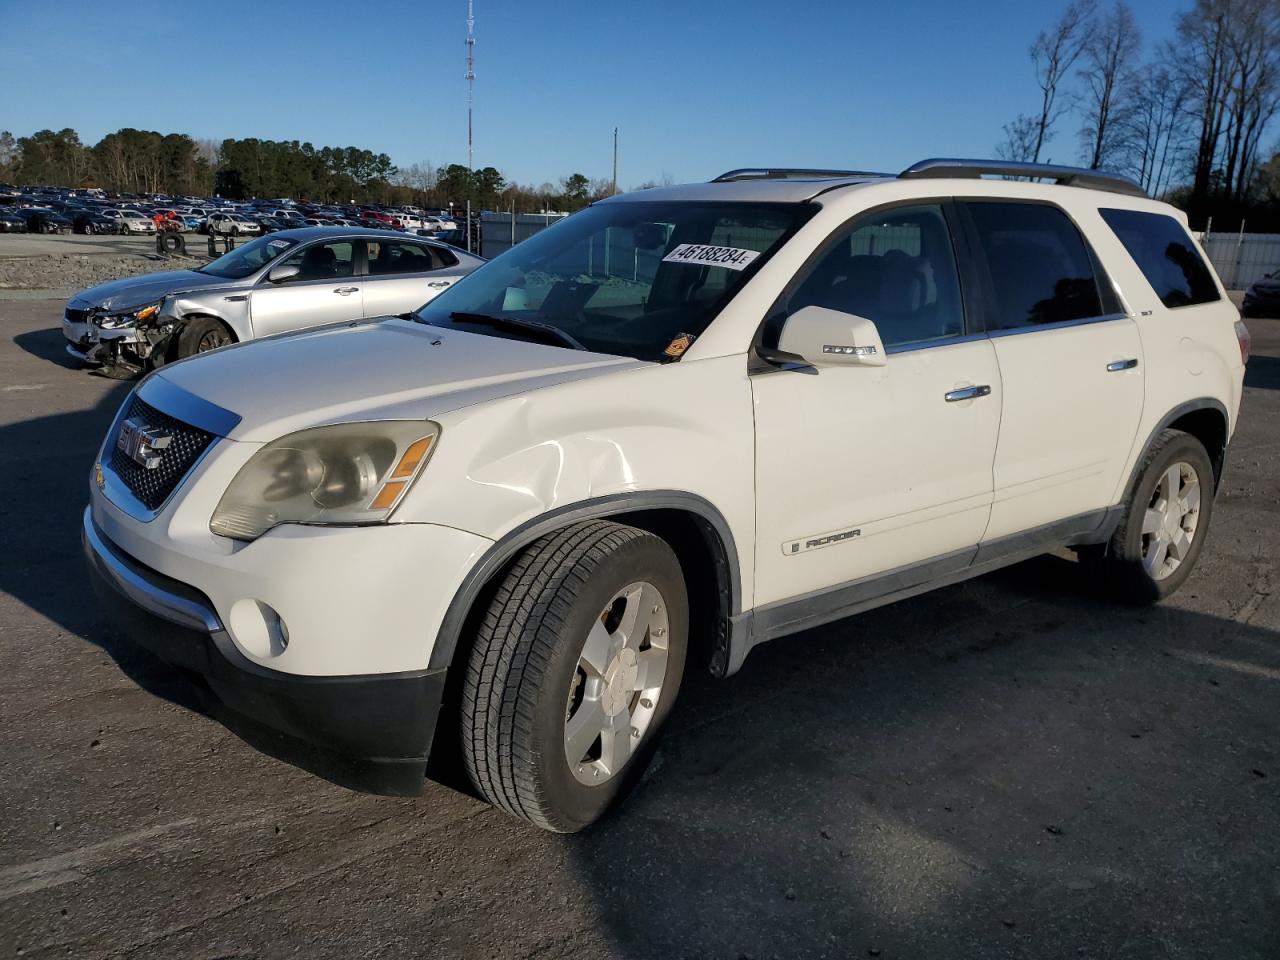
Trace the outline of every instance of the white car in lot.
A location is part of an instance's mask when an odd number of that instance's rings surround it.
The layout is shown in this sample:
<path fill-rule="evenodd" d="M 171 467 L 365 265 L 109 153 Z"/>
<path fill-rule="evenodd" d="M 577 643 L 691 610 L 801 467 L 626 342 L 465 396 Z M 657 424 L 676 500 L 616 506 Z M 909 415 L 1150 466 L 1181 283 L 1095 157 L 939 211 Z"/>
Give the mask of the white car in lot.
<path fill-rule="evenodd" d="M 359 321 L 238 346 L 158 369 L 124 401 L 93 470 L 82 536 L 106 608 L 146 647 L 203 678 L 223 707 L 307 744 L 298 760 L 341 782 L 384 793 L 417 793 L 434 743 L 458 753 L 476 789 L 498 807 L 550 830 L 573 831 L 592 823 L 641 777 L 688 667 L 732 675 L 755 645 L 1062 547 L 1075 547 L 1124 601 L 1154 603 L 1185 583 L 1204 543 L 1241 394 L 1249 335 L 1175 209 L 1147 198 L 1129 179 L 1067 167 L 935 159 L 892 177 L 834 171 L 742 170 L 705 183 L 642 191 L 603 200 L 510 249 L 409 317 Z M 992 174 L 1054 181 L 989 180 Z"/>
<path fill-rule="evenodd" d="M 212 234 L 239 236 L 240 235 L 255 235 L 261 233 L 261 225 L 244 214 L 219 212 L 210 214 L 207 220 L 207 231 Z M 302 225 L 301 218 L 297 224 Z"/>
<path fill-rule="evenodd" d="M 117 222 L 120 234 L 145 233 L 155 234 L 156 226 L 153 220 L 136 210 L 128 209 L 103 209 L 100 214 Z"/>

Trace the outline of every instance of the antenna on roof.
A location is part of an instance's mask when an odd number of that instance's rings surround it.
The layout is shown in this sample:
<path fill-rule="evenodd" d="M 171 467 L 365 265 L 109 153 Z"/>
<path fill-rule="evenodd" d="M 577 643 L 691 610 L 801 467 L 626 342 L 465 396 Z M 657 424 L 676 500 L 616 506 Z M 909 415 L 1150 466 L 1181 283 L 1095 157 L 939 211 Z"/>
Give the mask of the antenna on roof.
<path fill-rule="evenodd" d="M 473 0 L 468 0 L 467 31 L 467 71 L 464 78 L 468 83 L 468 170 L 473 170 L 473 126 L 472 117 L 473 113 L 475 72 L 474 71 L 474 27 Z"/>

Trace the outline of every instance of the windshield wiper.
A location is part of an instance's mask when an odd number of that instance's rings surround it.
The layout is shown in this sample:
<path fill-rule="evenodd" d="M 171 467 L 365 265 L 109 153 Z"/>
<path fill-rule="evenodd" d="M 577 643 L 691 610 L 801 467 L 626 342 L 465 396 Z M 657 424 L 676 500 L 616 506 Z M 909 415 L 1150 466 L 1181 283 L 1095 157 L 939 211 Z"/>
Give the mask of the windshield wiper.
<path fill-rule="evenodd" d="M 496 316 L 469 312 L 451 312 L 450 319 L 458 322 L 479 324 L 518 331 L 536 333 L 552 340 L 560 345 L 588 352 L 588 348 L 570 334 L 553 325 L 526 319 Z"/>

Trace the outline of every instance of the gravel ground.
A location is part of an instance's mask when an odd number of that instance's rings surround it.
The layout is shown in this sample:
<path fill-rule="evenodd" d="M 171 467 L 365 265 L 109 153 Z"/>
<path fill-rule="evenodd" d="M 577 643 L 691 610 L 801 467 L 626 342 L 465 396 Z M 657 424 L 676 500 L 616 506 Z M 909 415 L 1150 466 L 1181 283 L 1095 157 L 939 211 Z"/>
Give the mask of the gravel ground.
<path fill-rule="evenodd" d="M 184 234 L 190 256 L 169 258 L 156 255 L 154 236 L 106 236 L 15 234 L 0 234 L 0 299 L 11 299 L 14 291 L 43 290 L 46 296 L 68 297 L 79 290 L 125 276 L 196 266 L 207 261 L 207 238 L 193 234 Z"/>
<path fill-rule="evenodd" d="M 1209 539 L 1195 575 L 1174 599 L 1154 609 L 1119 608 L 1100 601 L 1070 561 L 1052 556 L 760 648 L 733 679 L 689 678 L 653 772 L 620 814 L 577 837 L 547 836 L 444 786 L 411 801 L 354 795 L 266 757 L 196 711 L 182 677 L 128 646 L 87 600 L 77 531 L 93 452 L 127 387 L 70 368 L 62 355 L 58 302 L 0 302 L 0 514 L 0 730 L 0 957 L 139 957 L 814 958 L 1275 958 L 1280 952 L 1280 602 L 1274 590 L 1280 533 L 1280 321 L 1252 321 L 1256 344 L 1241 419 Z"/>

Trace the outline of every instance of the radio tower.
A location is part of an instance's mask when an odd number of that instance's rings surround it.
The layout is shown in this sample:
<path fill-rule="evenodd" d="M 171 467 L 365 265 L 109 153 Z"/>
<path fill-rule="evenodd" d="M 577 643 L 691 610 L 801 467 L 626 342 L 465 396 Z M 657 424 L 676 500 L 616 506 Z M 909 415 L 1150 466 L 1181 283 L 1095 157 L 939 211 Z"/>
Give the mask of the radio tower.
<path fill-rule="evenodd" d="M 468 0 L 467 35 L 467 70 L 465 77 L 468 83 L 468 170 L 473 169 L 473 149 L 472 116 L 474 97 L 474 82 L 475 78 L 474 67 L 474 27 L 473 0 Z"/>

